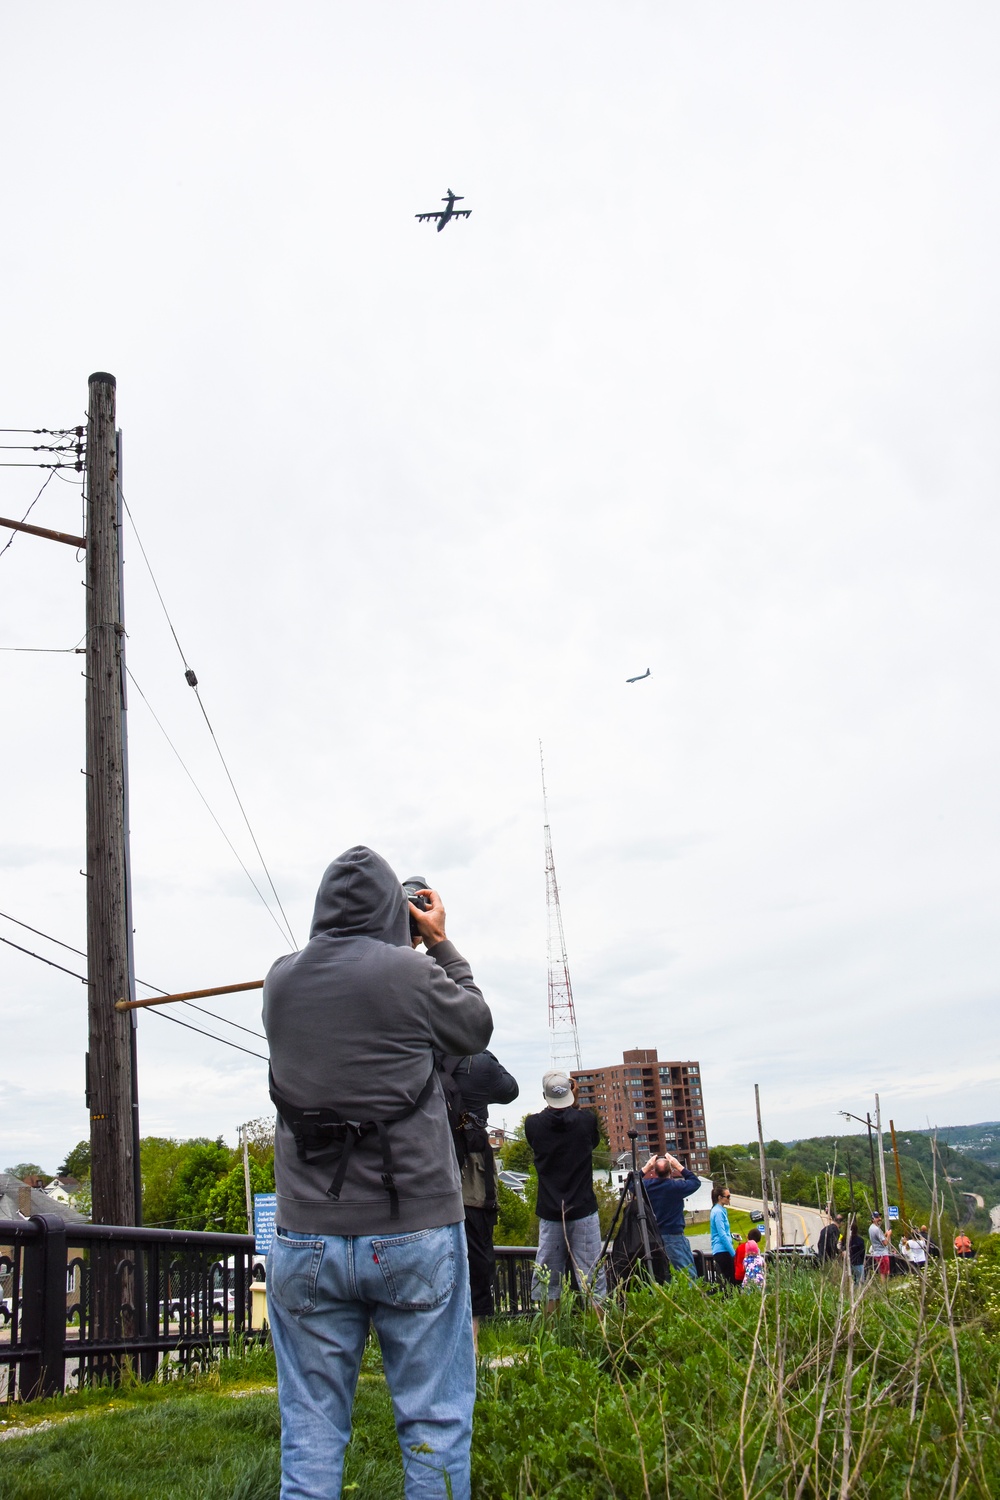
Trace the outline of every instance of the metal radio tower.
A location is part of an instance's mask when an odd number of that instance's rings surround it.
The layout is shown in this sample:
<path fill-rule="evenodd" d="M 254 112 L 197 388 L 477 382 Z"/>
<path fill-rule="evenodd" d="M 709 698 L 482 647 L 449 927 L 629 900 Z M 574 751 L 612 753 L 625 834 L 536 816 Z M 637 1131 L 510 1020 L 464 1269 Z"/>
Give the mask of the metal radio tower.
<path fill-rule="evenodd" d="M 539 746 L 543 795 L 547 920 L 548 1006 L 552 1069 L 568 1070 L 581 1068 L 579 1042 L 549 823 L 541 740 Z"/>

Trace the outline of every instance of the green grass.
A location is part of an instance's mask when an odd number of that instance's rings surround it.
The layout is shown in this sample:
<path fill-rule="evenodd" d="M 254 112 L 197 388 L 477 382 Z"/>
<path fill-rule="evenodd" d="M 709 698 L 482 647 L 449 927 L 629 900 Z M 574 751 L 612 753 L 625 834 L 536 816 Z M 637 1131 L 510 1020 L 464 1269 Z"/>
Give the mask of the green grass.
<path fill-rule="evenodd" d="M 751 1227 L 762 1228 L 759 1224 L 755 1225 L 748 1212 L 730 1209 L 728 1215 L 731 1233 L 745 1239 Z M 709 1221 L 703 1223 L 686 1226 L 684 1232 L 688 1237 L 711 1234 Z"/>
<path fill-rule="evenodd" d="M 610 1304 L 604 1319 L 563 1306 L 549 1325 L 527 1320 L 483 1325 L 473 1455 L 473 1494 L 480 1500 L 767 1500 L 933 1500 L 953 1494 L 964 1500 L 992 1500 L 1000 1467 L 1000 1244 L 991 1263 L 933 1268 L 931 1275 L 870 1284 L 857 1300 L 835 1274 L 774 1267 L 764 1295 L 710 1295 L 679 1277 L 668 1288 L 637 1287 L 624 1305 Z M 22 1411 L 24 1416 L 76 1416 L 46 1430 L 0 1444 L 0 1497 L 17 1500 L 274 1500 L 279 1480 L 277 1400 L 272 1392 L 232 1395 L 267 1378 L 266 1351 L 252 1350 L 220 1368 L 164 1386 L 84 1393 Z M 345 1473 L 344 1500 L 400 1500 L 401 1464 L 377 1349 L 366 1353 Z"/>

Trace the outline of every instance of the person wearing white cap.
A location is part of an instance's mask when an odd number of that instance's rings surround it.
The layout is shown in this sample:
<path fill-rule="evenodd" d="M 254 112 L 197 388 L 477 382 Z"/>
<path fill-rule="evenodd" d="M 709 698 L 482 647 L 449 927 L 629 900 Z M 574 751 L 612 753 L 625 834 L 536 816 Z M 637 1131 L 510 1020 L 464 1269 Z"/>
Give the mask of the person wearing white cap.
<path fill-rule="evenodd" d="M 551 1313 L 558 1303 L 564 1276 L 574 1274 L 579 1287 L 600 1303 L 607 1293 L 603 1265 L 595 1271 L 602 1247 L 596 1196 L 593 1187 L 592 1154 L 601 1137 L 596 1112 L 576 1106 L 576 1083 L 564 1072 L 556 1070 L 544 1074 L 542 1086 L 546 1109 L 525 1118 L 524 1135 L 533 1152 L 538 1179 L 539 1246 L 532 1286 L 532 1300 L 540 1303 L 547 1283 L 546 1310 Z"/>

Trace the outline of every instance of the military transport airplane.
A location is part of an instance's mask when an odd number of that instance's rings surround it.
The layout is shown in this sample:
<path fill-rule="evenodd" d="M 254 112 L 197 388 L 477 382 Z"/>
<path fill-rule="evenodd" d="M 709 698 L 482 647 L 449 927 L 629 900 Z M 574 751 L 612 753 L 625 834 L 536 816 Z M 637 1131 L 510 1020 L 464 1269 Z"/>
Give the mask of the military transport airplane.
<path fill-rule="evenodd" d="M 452 218 L 471 216 L 471 210 L 456 210 L 454 206 L 457 201 L 464 201 L 464 195 L 455 195 L 449 188 L 447 197 L 440 200 L 448 206 L 442 211 L 421 213 L 414 216 L 421 221 L 429 221 L 438 220 L 437 230 L 439 233 Z"/>
<path fill-rule="evenodd" d="M 642 680 L 651 676 L 650 670 L 648 667 L 645 673 L 635 677 L 627 679 L 627 683 L 633 683 Z"/>

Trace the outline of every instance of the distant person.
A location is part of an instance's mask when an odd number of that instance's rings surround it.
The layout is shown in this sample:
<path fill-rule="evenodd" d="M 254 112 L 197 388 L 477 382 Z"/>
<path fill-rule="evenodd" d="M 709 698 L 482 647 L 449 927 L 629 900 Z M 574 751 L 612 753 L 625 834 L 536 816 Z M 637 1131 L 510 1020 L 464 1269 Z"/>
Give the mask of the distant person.
<path fill-rule="evenodd" d="M 842 1218 L 831 1209 L 829 1215 L 830 1221 L 820 1232 L 817 1245 L 817 1252 L 819 1260 L 824 1262 L 834 1260 L 841 1254 L 841 1240 Z"/>
<path fill-rule="evenodd" d="M 969 1259 L 974 1257 L 975 1251 L 970 1238 L 965 1233 L 960 1231 L 956 1236 L 954 1240 L 954 1247 L 956 1258 Z"/>
<path fill-rule="evenodd" d="M 461 1176 L 470 1277 L 473 1332 L 478 1349 L 479 1318 L 493 1316 L 495 1261 L 493 1237 L 497 1216 L 497 1194 L 494 1156 L 487 1133 L 489 1104 L 509 1104 L 519 1096 L 518 1083 L 489 1050 L 471 1056 L 442 1058 L 442 1077 Z"/>
<path fill-rule="evenodd" d="M 698 1280 L 690 1242 L 684 1231 L 684 1200 L 700 1188 L 700 1179 L 672 1155 L 651 1156 L 643 1172 L 644 1185 L 654 1213 L 668 1260 L 674 1269 L 684 1272 L 693 1280 Z"/>
<path fill-rule="evenodd" d="M 914 1271 L 922 1271 L 927 1265 L 927 1251 L 926 1242 L 918 1232 L 912 1232 L 909 1236 L 902 1241 L 901 1250 Z"/>
<path fill-rule="evenodd" d="M 741 1287 L 745 1274 L 745 1266 L 746 1256 L 750 1253 L 749 1246 L 754 1243 L 758 1248 L 762 1233 L 754 1226 L 748 1232 L 747 1239 L 737 1244 L 734 1259 L 734 1278 L 737 1285 Z"/>
<path fill-rule="evenodd" d="M 875 1210 L 872 1214 L 869 1230 L 870 1253 L 873 1260 L 875 1272 L 888 1279 L 890 1273 L 891 1230 L 883 1230 L 881 1214 Z"/>
<path fill-rule="evenodd" d="M 543 1075 L 542 1088 L 546 1109 L 525 1118 L 524 1135 L 533 1152 L 538 1181 L 537 1213 L 539 1220 L 539 1242 L 531 1295 L 534 1302 L 542 1302 L 544 1284 L 547 1279 L 546 1312 L 551 1313 L 558 1303 L 564 1278 L 573 1273 L 598 1303 L 606 1297 L 606 1280 L 603 1264 L 596 1271 L 602 1248 L 597 1202 L 593 1184 L 592 1153 L 601 1140 L 597 1114 L 576 1104 L 576 1083 L 565 1072 L 554 1070 Z"/>
<path fill-rule="evenodd" d="M 930 1237 L 927 1225 L 922 1225 L 919 1229 L 920 1234 L 924 1238 L 927 1248 L 928 1259 L 941 1259 L 941 1250 L 939 1245 Z"/>
<path fill-rule="evenodd" d="M 760 1251 L 758 1243 L 751 1237 L 755 1234 L 759 1235 L 759 1231 L 753 1230 L 748 1234 L 743 1261 L 743 1276 L 741 1284 L 741 1291 L 762 1291 L 765 1284 L 766 1273 L 764 1256 Z M 739 1248 L 744 1249 L 742 1243 Z"/>
<path fill-rule="evenodd" d="M 864 1280 L 865 1260 L 865 1241 L 859 1230 L 857 1217 L 853 1216 L 850 1220 L 847 1243 L 847 1250 L 852 1277 L 856 1286 L 860 1286 Z"/>
<path fill-rule="evenodd" d="M 735 1272 L 735 1245 L 729 1223 L 728 1212 L 731 1197 L 729 1187 L 712 1187 L 712 1207 L 710 1215 L 711 1247 L 714 1264 L 722 1280 L 731 1287 L 736 1287 Z"/>

